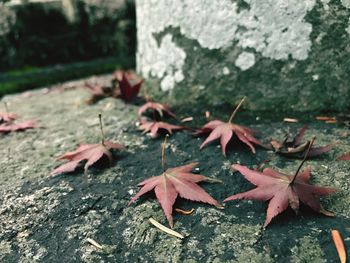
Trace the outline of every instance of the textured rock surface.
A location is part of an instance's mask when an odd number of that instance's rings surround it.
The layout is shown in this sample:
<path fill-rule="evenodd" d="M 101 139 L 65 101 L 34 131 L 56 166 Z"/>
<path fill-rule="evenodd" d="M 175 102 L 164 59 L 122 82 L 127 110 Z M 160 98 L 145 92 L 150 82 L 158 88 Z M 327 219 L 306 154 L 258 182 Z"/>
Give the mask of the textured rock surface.
<path fill-rule="evenodd" d="M 350 90 L 349 86 L 350 74 L 350 5 L 348 0 L 307 0 L 303 1 L 293 0 L 270 0 L 266 1 L 254 0 L 187 0 L 175 1 L 169 0 L 159 1 L 137 0 L 138 45 L 137 62 L 138 70 L 149 82 L 155 92 L 175 99 L 176 103 L 195 99 L 212 104 L 233 103 L 237 98 L 247 95 L 250 100 L 250 108 L 260 110 L 272 109 L 300 111 L 305 110 L 344 110 L 350 106 Z"/>
<path fill-rule="evenodd" d="M 224 210 L 218 210 L 206 205 L 180 200 L 175 205 L 184 209 L 195 208 L 195 214 L 188 216 L 174 214 L 175 229 L 187 237 L 181 241 L 160 232 L 148 223 L 150 216 L 166 225 L 166 221 L 161 209 L 152 194 L 147 195 L 131 206 L 125 206 L 137 189 L 136 184 L 147 177 L 161 173 L 160 156 L 161 139 L 151 139 L 135 131 L 136 107 L 110 98 L 88 107 L 84 102 L 88 96 L 83 90 L 69 89 L 63 92 L 56 91 L 48 92 L 39 91 L 5 98 L 10 108 L 26 119 L 34 118 L 39 120 L 43 128 L 19 133 L 14 133 L 0 136 L 0 262 L 220 262 L 337 262 L 337 255 L 330 236 L 330 229 L 339 229 L 343 235 L 349 248 L 350 225 L 349 162 L 334 161 L 341 152 L 348 151 L 349 131 L 345 126 L 312 122 L 307 134 L 309 138 L 316 133 L 318 145 L 339 140 L 343 142 L 326 156 L 308 162 L 313 168 L 313 182 L 338 188 L 338 193 L 322 201 L 325 207 L 338 215 L 334 218 L 327 218 L 313 213 L 304 207 L 297 217 L 289 210 L 274 220 L 267 230 L 262 229 L 267 204 L 248 201 L 227 203 Z M 225 184 L 203 184 L 204 188 L 218 200 L 252 187 L 242 176 L 230 170 L 230 164 L 238 162 L 254 167 L 273 153 L 260 150 L 254 156 L 243 146 L 236 145 L 235 149 L 229 148 L 227 159 L 223 157 L 220 148 L 215 143 L 199 152 L 199 146 L 202 140 L 195 138 L 188 133 L 178 133 L 170 137 L 166 156 L 169 167 L 192 161 L 200 161 L 199 172 L 205 175 L 223 180 Z M 128 147 L 124 152 L 117 154 L 118 160 L 113 166 L 103 170 L 96 168 L 90 170 L 88 181 L 84 180 L 81 172 L 49 178 L 48 173 L 60 163 L 53 158 L 72 149 L 79 143 L 94 143 L 100 140 L 97 114 L 103 112 L 106 137 L 124 144 Z M 284 124 L 278 116 L 250 115 L 242 109 L 236 120 L 262 131 L 261 138 L 272 137 L 282 139 L 287 128 L 295 129 L 303 124 Z M 288 160 L 277 156 L 268 164 L 292 173 L 299 164 L 299 160 Z M 183 112 L 182 108 L 173 108 L 180 117 L 191 115 L 195 118 L 193 125 L 201 125 L 206 121 L 202 113 L 204 109 L 197 106 L 198 112 Z M 87 242 L 87 238 L 91 238 L 103 245 L 103 249 L 98 249 Z M 215 111 L 214 116 L 227 119 L 227 113 Z M 314 119 L 303 114 L 304 121 L 309 122 Z M 66 86 L 79 86 L 83 82 L 77 82 Z"/>

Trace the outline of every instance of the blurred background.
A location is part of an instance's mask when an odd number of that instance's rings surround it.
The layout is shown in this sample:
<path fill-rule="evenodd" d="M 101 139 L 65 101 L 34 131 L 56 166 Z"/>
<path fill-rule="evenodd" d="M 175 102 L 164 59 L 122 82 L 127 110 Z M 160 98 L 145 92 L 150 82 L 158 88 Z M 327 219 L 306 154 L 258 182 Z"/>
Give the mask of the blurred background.
<path fill-rule="evenodd" d="M 135 67 L 136 31 L 135 4 L 133 0 L 0 0 L 0 97 L 6 94 L 65 81 L 71 79 L 81 78 L 95 74 L 109 73 L 118 68 L 130 69 Z"/>

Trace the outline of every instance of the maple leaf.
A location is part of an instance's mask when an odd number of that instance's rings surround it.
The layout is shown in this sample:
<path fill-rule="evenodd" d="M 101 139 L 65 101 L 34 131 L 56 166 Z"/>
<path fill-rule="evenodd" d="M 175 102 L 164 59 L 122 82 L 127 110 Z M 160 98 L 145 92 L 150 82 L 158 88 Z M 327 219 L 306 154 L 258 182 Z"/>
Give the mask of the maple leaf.
<path fill-rule="evenodd" d="M 124 148 L 123 144 L 116 143 L 109 141 L 105 141 L 103 132 L 102 125 L 101 115 L 99 115 L 100 121 L 100 125 L 102 136 L 102 142 L 97 144 L 83 144 L 78 147 L 75 151 L 68 152 L 58 157 L 58 159 L 63 160 L 68 160 L 68 162 L 58 167 L 51 172 L 51 175 L 55 175 L 63 173 L 70 172 L 74 171 L 77 167 L 82 161 L 86 161 L 84 168 L 84 174 L 87 174 L 87 169 L 98 161 L 104 156 L 108 158 L 110 165 L 113 161 L 113 157 L 110 150 L 115 149 L 119 150 Z"/>
<path fill-rule="evenodd" d="M 347 154 L 344 154 L 338 157 L 337 160 L 341 160 L 350 161 L 350 153 L 345 153 Z"/>
<path fill-rule="evenodd" d="M 232 166 L 233 169 L 238 171 L 249 181 L 257 187 L 249 191 L 237 194 L 229 197 L 224 200 L 224 202 L 240 199 L 244 199 L 260 201 L 269 201 L 266 218 L 264 225 L 265 227 L 270 223 L 273 218 L 285 210 L 289 206 L 296 212 L 298 212 L 300 201 L 310 207 L 315 211 L 323 214 L 327 216 L 333 216 L 333 214 L 323 209 L 318 199 L 319 196 L 326 196 L 336 191 L 332 188 L 323 187 L 312 185 L 309 182 L 311 174 L 311 169 L 309 168 L 301 172 L 299 172 L 308 155 L 306 154 L 302 162 L 294 175 L 288 175 L 270 168 L 266 168 L 261 172 L 249 169 L 245 166 L 237 164 Z M 313 142 L 313 140 L 307 152 L 308 153 Z"/>
<path fill-rule="evenodd" d="M 116 78 L 115 81 L 118 85 L 119 88 L 119 92 L 118 97 L 125 101 L 125 102 L 129 102 L 135 99 L 137 96 L 144 81 L 143 79 L 139 80 L 137 80 L 137 78 L 135 74 L 130 73 L 122 71 L 117 71 L 115 74 Z"/>
<path fill-rule="evenodd" d="M 282 155 L 292 157 L 299 158 L 303 158 L 304 155 L 307 150 L 310 143 L 310 141 L 306 141 L 304 142 L 302 141 L 305 133 L 309 126 L 305 126 L 300 129 L 296 135 L 292 140 L 288 140 L 289 136 L 287 134 L 285 139 L 283 142 L 279 142 L 275 140 L 271 140 L 271 144 L 274 150 L 278 153 Z M 334 144 L 328 144 L 328 145 L 320 147 L 312 147 L 308 155 L 308 158 L 311 158 L 317 156 L 321 154 L 329 151 L 333 148 Z"/>
<path fill-rule="evenodd" d="M 143 118 L 140 122 L 139 130 L 142 130 L 144 134 L 150 132 L 151 136 L 151 137 L 155 138 L 159 134 L 159 130 L 167 131 L 169 134 L 173 134 L 171 133 L 176 130 L 181 130 L 185 129 L 185 127 L 171 124 L 165 122 L 159 121 L 148 121 L 144 119 Z"/>
<path fill-rule="evenodd" d="M 173 228 L 173 219 L 172 215 L 174 202 L 178 196 L 188 200 L 206 203 L 213 205 L 219 208 L 223 208 L 221 204 L 210 196 L 207 192 L 196 184 L 203 181 L 221 182 L 218 180 L 212 179 L 202 175 L 190 173 L 199 164 L 196 162 L 181 166 L 167 169 L 164 169 L 164 152 L 166 140 L 165 138 L 162 149 L 162 164 L 164 171 L 161 175 L 151 177 L 138 184 L 141 188 L 139 192 L 133 197 L 128 204 L 129 205 L 137 200 L 141 196 L 150 191 L 154 190 L 156 197 L 162 208 L 171 228 Z"/>
<path fill-rule="evenodd" d="M 139 108 L 138 113 L 139 117 L 140 116 L 145 112 L 150 109 L 154 110 L 153 111 L 158 113 L 161 118 L 163 115 L 163 113 L 165 113 L 170 116 L 176 119 L 176 115 L 173 113 L 168 105 L 160 103 L 150 101 L 148 102 L 147 102 Z"/>
<path fill-rule="evenodd" d="M 238 105 L 232 114 L 228 122 L 224 122 L 219 120 L 214 120 L 209 122 L 202 127 L 197 133 L 197 134 L 210 132 L 209 136 L 206 139 L 201 145 L 200 148 L 201 149 L 209 143 L 220 138 L 220 141 L 223 155 L 226 155 L 226 147 L 228 143 L 231 139 L 234 133 L 238 139 L 244 143 L 250 148 L 253 153 L 255 153 L 255 149 L 253 144 L 259 145 L 263 147 L 267 147 L 253 136 L 254 132 L 253 130 L 247 127 L 239 125 L 232 123 L 233 118 L 241 105 L 244 102 L 245 98 L 243 98 Z"/>
<path fill-rule="evenodd" d="M 33 129 L 37 127 L 37 122 L 33 120 L 29 120 L 21 123 L 15 124 L 17 123 L 13 124 L 14 123 L 2 125 L 0 127 L 0 133 L 7 133 L 12 132 L 23 131 L 29 129 Z"/>
<path fill-rule="evenodd" d="M 16 113 L 6 112 L 7 113 L 1 112 L 0 113 L 0 123 L 7 122 L 11 122 L 15 120 L 18 116 Z"/>
<path fill-rule="evenodd" d="M 65 159 L 70 161 L 58 167 L 51 172 L 51 175 L 55 175 L 63 173 L 70 172 L 74 171 L 77 167 L 82 161 L 86 161 L 84 168 L 84 174 L 86 174 L 89 167 L 94 164 L 104 156 L 107 156 L 110 163 L 110 165 L 113 161 L 113 157 L 110 149 L 124 149 L 123 145 L 109 141 L 105 141 L 104 143 L 92 144 L 83 144 L 78 147 L 75 151 L 68 152 L 58 157 L 61 160 Z"/>

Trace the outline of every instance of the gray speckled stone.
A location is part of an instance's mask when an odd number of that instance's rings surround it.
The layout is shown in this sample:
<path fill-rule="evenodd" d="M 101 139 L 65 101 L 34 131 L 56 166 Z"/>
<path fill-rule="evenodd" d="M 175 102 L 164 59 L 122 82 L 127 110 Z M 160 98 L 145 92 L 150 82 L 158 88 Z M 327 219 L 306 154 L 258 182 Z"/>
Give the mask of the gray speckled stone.
<path fill-rule="evenodd" d="M 208 205 L 178 199 L 174 206 L 187 210 L 195 209 L 194 213 L 186 216 L 174 213 L 174 229 L 184 235 L 184 239 L 180 240 L 163 233 L 151 225 L 148 220 L 150 216 L 166 226 L 168 222 L 153 194 L 147 194 L 128 207 L 128 202 L 138 189 L 137 184 L 148 177 L 161 174 L 160 151 L 162 138 L 152 139 L 135 130 L 137 106 L 108 98 L 90 106 L 85 104 L 88 94 L 81 89 L 67 89 L 66 91 L 54 90 L 50 92 L 45 90 L 5 97 L 10 109 L 21 115 L 21 119 L 38 119 L 43 128 L 17 133 L 0 135 L 0 261 L 8 263 L 27 262 L 219 262 L 336 262 L 337 256 L 330 234 L 330 229 L 339 229 L 345 238 L 346 246 L 350 247 L 349 239 L 350 228 L 349 162 L 334 161 L 336 157 L 349 149 L 349 137 L 343 137 L 349 131 L 345 126 L 315 122 L 313 118 L 307 120 L 311 122 L 306 137 L 317 136 L 316 145 L 322 145 L 340 140 L 344 142 L 321 158 L 308 161 L 307 165 L 312 165 L 312 183 L 337 188 L 337 193 L 321 200 L 325 208 L 336 213 L 336 217 L 330 218 L 310 212 L 305 207 L 297 217 L 289 209 L 275 218 L 267 229 L 262 228 L 266 214 L 266 203 L 250 201 L 237 201 L 226 203 L 223 211 Z M 268 165 L 290 173 L 294 172 L 301 161 L 282 157 L 258 148 L 255 156 L 244 146 L 235 145 L 228 148 L 227 157 L 223 157 L 216 141 L 200 151 L 201 138 L 195 138 L 188 132 L 174 133 L 168 140 L 169 144 L 166 151 L 166 162 L 169 167 L 178 166 L 195 160 L 199 162 L 197 173 L 222 180 L 223 184 L 200 184 L 204 189 L 219 201 L 233 194 L 251 189 L 252 185 L 239 174 L 231 170 L 230 165 L 238 162 L 253 168 L 267 158 L 273 157 Z M 110 167 L 90 167 L 87 180 L 83 178 L 83 170 L 50 178 L 49 174 L 60 162 L 54 158 L 67 151 L 73 150 L 78 143 L 95 143 L 101 140 L 97 115 L 101 112 L 103 116 L 106 138 L 126 144 L 125 151 L 116 153 L 116 162 Z M 271 137 L 282 140 L 287 128 L 295 129 L 302 124 L 282 124 L 276 116 L 252 115 L 243 116 L 246 112 L 242 111 L 237 116 L 237 121 L 261 131 L 260 138 L 264 141 Z M 185 113 L 195 117 L 192 126 L 203 124 L 206 120 L 195 111 Z M 90 244 L 86 239 L 90 237 L 102 245 L 102 250 Z M 80 87 L 84 81 L 64 85 L 64 87 Z M 181 117 L 182 107 L 177 107 L 173 110 Z M 226 119 L 226 115 L 215 112 L 219 118 Z M 200 104 L 197 112 L 204 112 Z"/>
<path fill-rule="evenodd" d="M 350 106 L 350 36 L 349 31 L 350 5 L 347 0 L 326 1 L 308 0 L 270 0 L 266 1 L 254 0 L 188 0 L 176 1 L 168 0 L 160 1 L 136 0 L 137 10 L 138 43 L 137 62 L 138 71 L 148 80 L 149 87 L 153 92 L 179 104 L 194 100 L 213 105 L 228 103 L 232 104 L 244 95 L 248 96 L 249 108 L 257 110 L 282 110 L 286 111 L 323 110 L 336 110 L 343 111 Z"/>

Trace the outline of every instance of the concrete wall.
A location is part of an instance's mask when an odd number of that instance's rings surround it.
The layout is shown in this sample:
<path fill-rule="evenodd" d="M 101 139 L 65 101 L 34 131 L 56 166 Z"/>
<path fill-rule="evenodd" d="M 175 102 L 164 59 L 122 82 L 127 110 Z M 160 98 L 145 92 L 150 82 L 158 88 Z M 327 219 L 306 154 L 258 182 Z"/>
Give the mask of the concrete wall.
<path fill-rule="evenodd" d="M 155 1 L 147 0 L 136 0 L 138 38 L 137 69 L 146 79 L 156 93 L 165 95 L 176 102 L 194 100 L 205 102 L 215 105 L 235 102 L 244 95 L 248 96 L 251 109 L 264 110 L 334 110 L 345 111 L 350 105 L 350 0 L 264 0 L 181 0 L 176 1 L 170 0 Z"/>

